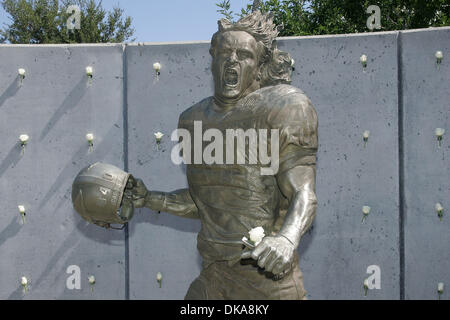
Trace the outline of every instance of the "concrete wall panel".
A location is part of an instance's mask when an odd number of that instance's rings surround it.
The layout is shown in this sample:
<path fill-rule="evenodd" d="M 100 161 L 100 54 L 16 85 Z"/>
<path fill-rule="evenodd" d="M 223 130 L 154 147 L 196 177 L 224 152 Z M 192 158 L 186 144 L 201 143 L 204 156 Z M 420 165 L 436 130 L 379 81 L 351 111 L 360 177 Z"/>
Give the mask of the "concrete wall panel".
<path fill-rule="evenodd" d="M 125 299 L 125 252 L 123 231 L 112 232 L 85 223 L 72 208 L 71 195 L 71 185 L 77 173 L 88 164 L 98 161 L 108 162 L 123 168 L 123 96 L 122 45 L 108 46 L 0 46 L 0 226 L 0 299 Z M 81 268 L 81 290 L 70 290 L 66 288 L 67 268 L 72 264 Z M 31 138 L 22 156 L 18 136 L 24 132 Z M 26 276 L 30 281 L 30 290 L 24 296 L 20 283 L 21 276 Z M 89 132 L 95 133 L 94 149 L 90 153 L 85 136 Z M 18 209 L 19 204 L 24 204 L 27 210 L 26 223 L 22 225 Z M 90 87 L 84 70 L 90 64 L 94 69 L 94 77 Z M 21 87 L 17 72 L 18 68 L 26 68 L 26 76 Z M 96 277 L 96 283 L 92 291 L 86 278 L 91 274 Z"/>
<path fill-rule="evenodd" d="M 295 70 L 292 77 L 294 85 L 302 89 L 311 99 L 318 113 L 319 125 L 319 145 L 317 171 L 317 188 L 318 206 L 316 219 L 311 230 L 300 243 L 300 266 L 303 272 L 305 285 L 309 299 L 399 299 L 399 294 L 398 199 L 397 78 L 397 50 L 396 33 L 379 33 L 369 35 L 311 37 L 283 39 L 278 46 L 291 54 L 295 61 Z M 369 276 L 366 272 L 369 265 L 378 265 L 381 271 L 381 290 L 369 290 L 367 297 L 364 296 L 363 281 Z M 362 208 L 366 205 L 372 208 L 366 220 L 362 223 Z M 365 73 L 359 59 L 364 53 L 368 59 Z M 363 140 L 364 130 L 370 130 L 370 137 L 365 147 Z"/>
<path fill-rule="evenodd" d="M 137 177 L 141 178 L 150 190 L 170 191 L 187 187 L 186 177 L 183 166 L 174 165 L 171 160 L 171 151 L 175 143 L 170 140 L 171 132 L 176 129 L 180 113 L 198 101 L 213 94 L 210 66 L 209 43 L 203 44 L 155 45 L 135 45 L 128 47 L 127 52 L 128 123 L 129 140 L 128 145 L 129 171 Z M 201 261 L 196 248 L 196 236 L 200 228 L 200 221 L 171 216 L 165 213 L 158 214 L 147 209 L 140 209 L 130 227 L 130 299 L 183 299 L 190 284 L 199 274 Z M 154 133 L 159 131 L 165 134 L 158 151 Z M 163 274 L 163 288 L 159 288 L 156 278 L 158 271 Z M 162 67 L 158 78 L 153 67 L 154 62 L 159 62 Z"/>
<path fill-rule="evenodd" d="M 405 222 L 405 299 L 438 299 L 437 286 L 440 281 L 450 286 L 450 271 L 449 267 L 450 255 L 449 245 L 450 241 L 450 218 L 448 214 L 450 189 L 450 147 L 448 135 L 450 128 L 450 65 L 449 61 L 450 45 L 450 28 L 403 32 L 402 37 L 402 61 L 404 132 L 403 138 L 404 144 Z M 443 128 L 447 131 L 444 135 L 440 149 L 435 134 L 435 128 Z M 441 203 L 444 208 L 444 218 L 440 220 L 435 209 L 435 203 Z M 444 57 L 439 68 L 437 67 L 435 53 L 439 50 L 443 52 Z M 445 290 L 442 299 L 449 299 L 448 290 Z"/>

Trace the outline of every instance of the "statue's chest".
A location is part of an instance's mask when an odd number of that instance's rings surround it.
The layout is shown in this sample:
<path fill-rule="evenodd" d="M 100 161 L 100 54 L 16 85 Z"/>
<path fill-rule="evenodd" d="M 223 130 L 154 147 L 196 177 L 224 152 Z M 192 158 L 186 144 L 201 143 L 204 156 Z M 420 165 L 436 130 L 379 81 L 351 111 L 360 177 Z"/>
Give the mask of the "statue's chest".
<path fill-rule="evenodd" d="M 209 129 L 215 129 L 220 130 L 224 135 L 228 129 L 241 129 L 245 131 L 249 129 L 263 129 L 267 128 L 267 109 L 257 100 L 250 99 L 250 101 L 246 100 L 238 104 L 233 109 L 226 112 L 220 112 L 212 105 L 190 123 L 190 129 L 193 129 L 194 125 L 194 121 L 201 122 L 203 132 Z"/>

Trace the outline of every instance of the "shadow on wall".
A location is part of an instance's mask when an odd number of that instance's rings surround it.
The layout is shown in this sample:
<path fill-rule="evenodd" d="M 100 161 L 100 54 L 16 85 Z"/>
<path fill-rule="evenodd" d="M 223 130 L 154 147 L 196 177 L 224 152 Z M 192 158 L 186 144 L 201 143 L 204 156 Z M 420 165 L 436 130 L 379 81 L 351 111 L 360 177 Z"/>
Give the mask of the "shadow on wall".
<path fill-rule="evenodd" d="M 19 233 L 21 226 L 17 221 L 17 217 L 15 216 L 14 216 L 10 223 L 1 231 L 0 232 L 0 247 L 9 239 L 14 237 Z"/>
<path fill-rule="evenodd" d="M 67 163 L 68 163 L 59 174 L 40 202 L 39 209 L 43 209 L 48 203 L 54 195 L 59 195 L 61 198 L 57 205 L 52 209 L 55 211 L 59 210 L 62 206 L 67 205 L 69 210 L 76 216 L 76 221 L 81 221 L 77 225 L 77 229 L 86 237 L 105 244 L 120 246 L 120 243 L 111 243 L 116 240 L 124 241 L 124 236 L 123 232 L 114 232 L 99 227 L 95 225 L 90 225 L 86 226 L 85 223 L 72 207 L 71 194 L 72 184 L 73 180 L 81 169 L 79 163 L 85 160 L 85 156 L 88 149 L 86 144 L 83 142 L 79 149 L 75 151 L 72 157 Z M 91 160 L 87 165 L 97 162 L 95 159 L 103 159 L 112 149 L 116 142 L 115 137 L 114 130 L 121 130 L 114 126 L 113 125 L 104 136 L 106 139 L 95 145 L 94 150 L 96 157 Z M 66 191 L 63 195 L 60 191 L 64 187 Z"/>
<path fill-rule="evenodd" d="M 19 78 L 16 78 L 3 93 L 0 97 L 0 108 L 1 108 L 5 101 L 9 98 L 15 95 L 19 90 L 20 89 Z"/>
<path fill-rule="evenodd" d="M 83 162 L 86 158 L 86 153 L 88 149 L 86 142 L 81 142 L 81 145 L 79 149 L 75 151 L 71 159 L 66 163 L 68 163 L 62 170 L 54 182 L 40 202 L 39 209 L 42 209 L 50 200 L 54 195 L 59 194 L 58 191 L 66 184 L 66 196 L 68 192 L 70 193 L 73 180 L 82 168 L 77 164 Z M 103 159 L 113 148 L 116 142 L 114 138 L 115 136 L 113 132 L 115 130 L 121 130 L 113 125 L 103 137 L 107 137 L 99 143 L 96 143 L 94 151 L 95 158 L 92 159 L 89 164 L 96 163 L 95 159 Z M 57 209 L 69 200 L 64 196 L 55 208 L 55 211 Z"/>
<path fill-rule="evenodd" d="M 94 224 L 91 224 L 83 220 L 76 211 L 72 208 L 72 213 L 76 216 L 75 220 L 78 220 L 77 227 L 78 231 L 86 237 L 95 241 L 112 246 L 124 246 L 125 242 L 125 235 L 124 230 L 120 231 L 121 230 L 106 229 L 98 226 Z"/>
<path fill-rule="evenodd" d="M 50 258 L 42 273 L 36 281 L 31 284 L 36 288 L 46 279 L 48 275 L 50 275 L 53 270 L 54 272 L 54 267 L 58 262 L 69 250 L 77 245 L 81 240 L 81 238 L 75 228 L 67 237 L 61 245 L 56 251 L 54 255 Z M 24 298 L 23 287 L 19 286 L 16 290 L 9 295 L 8 300 L 20 300 Z M 77 228 L 85 222 L 81 221 L 77 224 Z"/>
<path fill-rule="evenodd" d="M 18 288 L 8 296 L 7 300 L 23 300 L 24 296 L 23 289 L 21 286 L 18 286 Z"/>
<path fill-rule="evenodd" d="M 71 211 L 77 216 L 76 220 L 78 220 L 76 227 L 67 237 L 55 252 L 43 269 L 44 270 L 37 280 L 32 284 L 36 289 L 42 282 L 47 281 L 48 276 L 53 272 L 60 259 L 64 257 L 67 253 L 77 246 L 80 241 L 82 241 L 82 237 L 80 237 L 80 233 L 96 241 L 110 245 L 117 246 L 124 246 L 124 233 L 120 232 L 114 233 L 110 230 L 103 229 L 94 225 L 90 225 L 80 218 L 74 210 Z M 8 300 L 18 300 L 23 299 L 23 288 L 20 287 L 9 295 Z M 113 240 L 118 240 L 118 243 L 112 243 Z M 3 239 L 4 230 L 0 235 Z M 9 237 L 13 236 L 9 230 Z M 16 221 L 16 224 L 20 227 L 20 226 Z"/>
<path fill-rule="evenodd" d="M 135 232 L 136 224 L 141 223 L 149 223 L 157 227 L 157 228 L 168 227 L 175 230 L 183 232 L 192 233 L 196 235 L 200 230 L 201 225 L 199 220 L 189 219 L 180 217 L 163 212 L 159 213 L 146 208 L 135 209 L 135 214 L 133 219 L 128 225 L 129 233 L 130 237 Z M 202 264 L 202 260 L 200 255 L 196 249 L 195 245 L 191 248 L 186 248 L 189 250 L 194 250 L 197 257 L 197 262 L 200 268 Z"/>
<path fill-rule="evenodd" d="M 196 235 L 200 230 L 200 221 L 198 220 L 184 218 L 163 212 L 159 213 L 146 208 L 135 209 L 135 215 L 132 221 L 129 225 L 129 231 L 131 236 L 135 231 L 135 223 L 149 223 L 156 226 L 161 227 L 165 226 L 181 232 L 195 233 Z"/>
<path fill-rule="evenodd" d="M 43 268 L 44 271 L 39 277 L 34 284 L 36 287 L 45 279 L 47 275 L 49 275 L 53 268 L 62 256 L 69 252 L 71 248 L 76 247 L 77 243 L 81 241 L 81 238 L 76 230 L 85 223 L 82 221 L 78 222 L 76 227 L 67 237 L 61 245 L 56 251 L 55 253 L 50 259 L 45 268 Z"/>
<path fill-rule="evenodd" d="M 87 86 L 86 85 L 86 80 L 83 78 L 81 78 L 77 85 L 76 85 L 66 97 L 61 105 L 55 112 L 43 130 L 40 137 L 41 142 L 53 128 L 60 119 L 66 113 L 71 109 L 73 109 L 86 93 Z"/>
<path fill-rule="evenodd" d="M 21 150 L 18 145 L 19 144 L 15 144 L 10 151 L 6 157 L 2 162 L 0 165 L 0 178 L 8 168 L 12 165 L 13 169 L 21 159 Z"/>

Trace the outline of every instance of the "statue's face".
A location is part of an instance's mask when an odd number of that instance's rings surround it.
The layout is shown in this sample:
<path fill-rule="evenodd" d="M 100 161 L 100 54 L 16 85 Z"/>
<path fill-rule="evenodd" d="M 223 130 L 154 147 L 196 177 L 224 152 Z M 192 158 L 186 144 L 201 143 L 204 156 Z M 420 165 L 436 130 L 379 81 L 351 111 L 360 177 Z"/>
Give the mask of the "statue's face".
<path fill-rule="evenodd" d="M 212 69 L 215 86 L 215 96 L 224 102 L 236 101 L 259 88 L 259 83 L 256 79 L 259 68 L 258 55 L 258 45 L 255 39 L 249 34 L 243 31 L 228 31 L 219 35 L 216 46 L 213 58 Z"/>

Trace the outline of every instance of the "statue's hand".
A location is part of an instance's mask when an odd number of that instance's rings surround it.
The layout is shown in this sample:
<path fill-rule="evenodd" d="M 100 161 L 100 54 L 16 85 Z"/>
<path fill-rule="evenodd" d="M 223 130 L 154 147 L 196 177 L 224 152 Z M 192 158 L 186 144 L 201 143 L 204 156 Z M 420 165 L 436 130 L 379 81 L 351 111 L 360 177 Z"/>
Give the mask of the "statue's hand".
<path fill-rule="evenodd" d="M 271 272 L 275 275 L 286 274 L 292 267 L 292 265 L 295 247 L 289 240 L 282 236 L 268 236 L 263 238 L 263 239 L 253 251 L 244 251 L 240 258 L 244 259 L 251 258 L 258 261 L 258 266 L 265 269 L 265 271 Z"/>
<path fill-rule="evenodd" d="M 135 179 L 134 177 L 130 176 L 124 191 L 124 195 L 123 204 L 125 206 L 130 204 L 130 201 L 134 208 L 141 208 L 145 206 L 145 201 L 148 191 L 145 185 L 141 179 Z"/>

